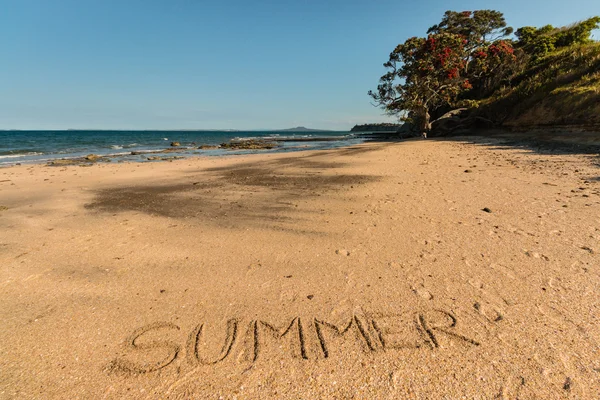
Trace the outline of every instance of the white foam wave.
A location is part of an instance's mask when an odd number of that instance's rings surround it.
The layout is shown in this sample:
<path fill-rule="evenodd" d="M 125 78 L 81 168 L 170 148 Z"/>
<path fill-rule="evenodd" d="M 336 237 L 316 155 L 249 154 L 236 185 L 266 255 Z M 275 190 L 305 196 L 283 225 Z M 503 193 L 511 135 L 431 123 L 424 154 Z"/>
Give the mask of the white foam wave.
<path fill-rule="evenodd" d="M 41 155 L 45 153 L 37 152 L 28 152 L 26 153 L 17 154 L 5 155 L 0 155 L 0 159 L 18 158 L 28 156 L 30 156 Z"/>

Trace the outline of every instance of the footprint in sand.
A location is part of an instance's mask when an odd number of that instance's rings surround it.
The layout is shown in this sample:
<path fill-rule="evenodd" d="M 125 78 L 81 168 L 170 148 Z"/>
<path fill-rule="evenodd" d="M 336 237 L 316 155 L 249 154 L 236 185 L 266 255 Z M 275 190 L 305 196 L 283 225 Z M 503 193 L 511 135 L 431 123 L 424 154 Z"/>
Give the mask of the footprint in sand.
<path fill-rule="evenodd" d="M 475 310 L 482 315 L 491 322 L 500 322 L 504 318 L 501 312 L 495 307 L 491 305 L 480 302 L 475 302 L 474 305 Z"/>
<path fill-rule="evenodd" d="M 411 288 L 415 294 L 416 294 L 426 300 L 432 300 L 433 296 L 424 286 L 420 286 L 416 287 L 412 286 Z"/>
<path fill-rule="evenodd" d="M 418 296 L 426 300 L 432 300 L 434 296 L 425 286 L 423 279 L 417 276 L 423 276 L 423 272 L 418 268 L 410 272 L 416 272 L 416 276 L 409 272 L 406 277 L 406 278 L 410 285 L 410 289 Z"/>
<path fill-rule="evenodd" d="M 490 268 L 501 273 L 510 279 L 516 279 L 516 277 L 513 270 L 504 266 L 497 264 L 492 264 L 491 263 Z"/>
<path fill-rule="evenodd" d="M 476 279 L 469 279 L 468 282 L 472 287 L 479 290 L 479 298 L 473 304 L 474 309 L 488 320 L 491 322 L 501 322 L 504 318 L 504 311 L 498 304 L 502 302 L 507 303 L 506 301 L 499 296 L 489 293 L 489 291 L 485 289 L 486 285 L 482 282 Z"/>

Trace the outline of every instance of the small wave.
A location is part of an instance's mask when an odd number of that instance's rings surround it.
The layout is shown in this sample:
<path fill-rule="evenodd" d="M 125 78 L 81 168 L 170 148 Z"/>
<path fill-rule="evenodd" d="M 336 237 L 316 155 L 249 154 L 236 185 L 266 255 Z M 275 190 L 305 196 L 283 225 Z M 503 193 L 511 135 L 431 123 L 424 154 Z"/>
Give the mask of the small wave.
<path fill-rule="evenodd" d="M 0 159 L 18 158 L 28 156 L 42 155 L 45 153 L 37 152 L 25 152 L 27 153 L 22 153 L 6 155 L 0 155 Z"/>
<path fill-rule="evenodd" d="M 22 148 L 16 148 L 9 150 L 0 150 L 0 156 L 3 155 L 26 155 L 36 153 L 43 154 L 42 149 L 36 148 L 29 148 L 26 147 Z"/>
<path fill-rule="evenodd" d="M 2 160 L 2 157 L 0 157 L 0 165 L 7 166 L 18 164 L 38 164 L 46 162 L 51 161 L 62 159 L 67 159 L 78 158 L 76 157 L 57 157 L 41 158 L 30 160 Z"/>
<path fill-rule="evenodd" d="M 119 150 L 117 149 L 123 149 L 123 146 L 117 145 L 111 145 L 111 149 Z"/>

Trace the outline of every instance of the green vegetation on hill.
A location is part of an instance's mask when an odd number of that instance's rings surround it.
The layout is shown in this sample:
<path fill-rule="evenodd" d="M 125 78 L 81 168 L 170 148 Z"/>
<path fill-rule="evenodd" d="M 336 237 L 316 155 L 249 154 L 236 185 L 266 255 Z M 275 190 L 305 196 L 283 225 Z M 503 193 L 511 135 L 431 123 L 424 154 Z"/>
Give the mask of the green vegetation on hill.
<path fill-rule="evenodd" d="M 569 46 L 549 53 L 528 66 L 511 80 L 511 85 L 498 89 L 491 97 L 480 100 L 479 109 L 474 112 L 506 127 L 522 128 L 549 125 L 600 125 L 600 43 L 589 43 Z"/>
<path fill-rule="evenodd" d="M 439 24 L 432 26 L 425 37 L 412 37 L 396 47 L 385 64 L 388 72 L 382 76 L 376 91 L 370 91 L 369 95 L 389 114 L 399 116 L 401 120 L 410 122 L 419 132 L 443 134 L 456 129 L 478 126 L 483 122 L 488 126 L 527 127 L 545 125 L 589 125 L 600 124 L 600 43 L 591 39 L 591 32 L 600 26 L 600 16 L 559 28 L 548 25 L 540 28 L 530 27 L 518 28 L 512 38 L 513 29 L 507 25 L 501 12 L 490 10 L 459 12 L 447 11 Z"/>
<path fill-rule="evenodd" d="M 401 124 L 383 123 L 375 123 L 373 124 L 369 124 L 355 125 L 351 130 L 351 132 L 395 132 L 403 126 Z"/>

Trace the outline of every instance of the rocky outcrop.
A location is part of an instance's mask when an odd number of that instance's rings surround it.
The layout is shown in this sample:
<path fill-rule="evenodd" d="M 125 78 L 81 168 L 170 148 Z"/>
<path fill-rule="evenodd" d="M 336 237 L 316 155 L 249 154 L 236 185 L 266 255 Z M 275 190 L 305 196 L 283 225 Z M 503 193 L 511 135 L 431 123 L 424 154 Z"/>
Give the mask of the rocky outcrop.
<path fill-rule="evenodd" d="M 448 112 L 436 120 L 432 122 L 431 136 L 443 136 L 458 132 L 469 133 L 469 131 L 476 129 L 492 128 L 495 126 L 494 122 L 480 116 L 472 115 L 467 108 L 460 108 Z"/>
<path fill-rule="evenodd" d="M 59 166 L 80 165 L 90 165 L 97 162 L 102 161 L 110 161 L 107 157 L 100 156 L 95 154 L 90 154 L 84 157 L 65 159 L 58 159 L 50 161 L 46 164 L 49 166 Z"/>
<path fill-rule="evenodd" d="M 85 157 L 85 160 L 89 161 L 94 162 L 98 161 L 101 157 L 95 154 L 90 154 Z"/>
<path fill-rule="evenodd" d="M 275 148 L 279 146 L 277 142 L 271 142 L 263 140 L 242 140 L 238 141 L 234 141 L 226 143 L 222 143 L 219 147 L 230 150 L 248 150 L 267 149 L 271 149 Z"/>

